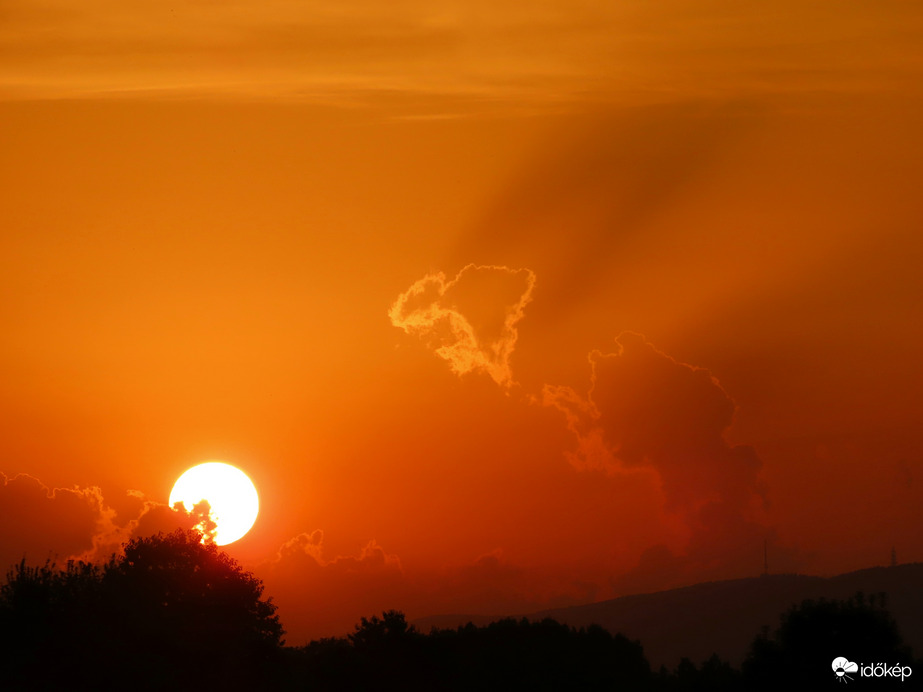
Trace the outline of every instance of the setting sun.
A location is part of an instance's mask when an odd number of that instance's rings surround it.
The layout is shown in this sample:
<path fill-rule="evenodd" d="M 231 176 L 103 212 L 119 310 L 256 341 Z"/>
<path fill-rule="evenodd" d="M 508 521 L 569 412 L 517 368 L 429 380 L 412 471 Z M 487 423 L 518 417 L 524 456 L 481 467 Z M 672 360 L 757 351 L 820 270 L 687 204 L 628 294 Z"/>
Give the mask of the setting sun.
<path fill-rule="evenodd" d="M 178 502 L 182 502 L 187 511 L 191 511 L 194 505 L 204 499 L 209 502 L 211 516 L 217 525 L 214 541 L 219 545 L 227 545 L 243 537 L 255 523 L 259 509 L 259 499 L 254 485 L 245 473 L 233 466 L 222 462 L 208 462 L 193 467 L 184 472 L 176 482 L 170 494 L 169 503 L 172 507 Z"/>

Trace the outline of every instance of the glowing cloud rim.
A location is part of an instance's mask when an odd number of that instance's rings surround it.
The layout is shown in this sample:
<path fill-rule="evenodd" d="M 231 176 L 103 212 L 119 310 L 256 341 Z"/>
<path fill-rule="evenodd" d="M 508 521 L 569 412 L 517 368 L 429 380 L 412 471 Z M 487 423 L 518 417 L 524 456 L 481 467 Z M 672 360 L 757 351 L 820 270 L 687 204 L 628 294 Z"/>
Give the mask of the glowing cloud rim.
<path fill-rule="evenodd" d="M 514 383 L 510 362 L 518 337 L 517 323 L 523 318 L 526 305 L 531 301 L 537 275 L 529 268 L 513 269 L 505 266 L 467 264 L 448 282 L 443 272 L 428 274 L 411 285 L 392 305 L 388 313 L 392 325 L 430 342 L 438 342 L 432 347 L 436 354 L 447 361 L 452 371 L 460 376 L 475 371 L 485 372 L 501 387 L 509 389 Z M 456 288 L 469 276 L 478 272 L 490 272 L 525 278 L 525 285 L 517 300 L 511 304 L 499 306 L 503 313 L 503 323 L 501 333 L 493 339 L 485 339 L 461 310 L 453 304 L 447 304 L 445 299 L 448 292 Z"/>

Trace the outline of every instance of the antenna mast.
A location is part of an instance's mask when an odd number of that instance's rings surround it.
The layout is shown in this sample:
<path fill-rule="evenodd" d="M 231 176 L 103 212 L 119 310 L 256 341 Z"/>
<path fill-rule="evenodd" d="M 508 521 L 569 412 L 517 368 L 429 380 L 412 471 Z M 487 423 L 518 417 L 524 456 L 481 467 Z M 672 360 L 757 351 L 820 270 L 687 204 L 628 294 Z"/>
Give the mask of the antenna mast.
<path fill-rule="evenodd" d="M 768 545 L 767 539 L 764 539 L 764 570 L 763 574 L 764 576 L 768 575 L 769 571 L 768 566 Z"/>

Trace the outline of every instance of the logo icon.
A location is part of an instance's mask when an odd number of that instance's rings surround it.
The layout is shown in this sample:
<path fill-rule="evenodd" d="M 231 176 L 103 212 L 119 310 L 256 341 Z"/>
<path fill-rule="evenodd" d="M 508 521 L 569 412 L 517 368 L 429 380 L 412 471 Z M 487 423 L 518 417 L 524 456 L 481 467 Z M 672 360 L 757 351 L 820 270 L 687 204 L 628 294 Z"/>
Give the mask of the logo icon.
<path fill-rule="evenodd" d="M 854 679 L 847 673 L 854 673 L 858 672 L 859 668 L 855 662 L 851 662 L 847 659 L 843 657 L 838 657 L 833 660 L 832 664 L 832 668 L 835 673 L 838 682 L 848 683 L 848 681 Z"/>

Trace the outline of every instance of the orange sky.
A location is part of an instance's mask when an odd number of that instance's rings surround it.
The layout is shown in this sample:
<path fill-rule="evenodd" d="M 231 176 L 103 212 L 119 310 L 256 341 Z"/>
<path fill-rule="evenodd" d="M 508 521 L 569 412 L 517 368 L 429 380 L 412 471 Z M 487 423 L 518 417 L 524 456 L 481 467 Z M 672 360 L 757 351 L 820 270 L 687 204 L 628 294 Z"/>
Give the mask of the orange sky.
<path fill-rule="evenodd" d="M 358 618 L 394 606 L 414 617 L 444 612 L 509 613 L 761 572 L 765 538 L 772 570 L 829 574 L 887 562 L 893 545 L 901 562 L 923 560 L 921 302 L 922 10 L 903 2 L 539 2 L 320 2 L 136 3 L 12 0 L 0 10 L 0 468 L 0 559 L 103 555 L 127 538 L 174 522 L 164 505 L 176 476 L 199 460 L 225 459 L 251 474 L 264 504 L 254 531 L 226 549 L 264 580 L 293 642 L 347 631 Z"/>

